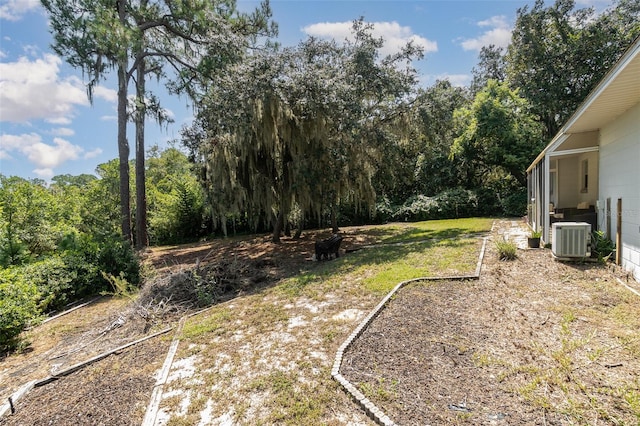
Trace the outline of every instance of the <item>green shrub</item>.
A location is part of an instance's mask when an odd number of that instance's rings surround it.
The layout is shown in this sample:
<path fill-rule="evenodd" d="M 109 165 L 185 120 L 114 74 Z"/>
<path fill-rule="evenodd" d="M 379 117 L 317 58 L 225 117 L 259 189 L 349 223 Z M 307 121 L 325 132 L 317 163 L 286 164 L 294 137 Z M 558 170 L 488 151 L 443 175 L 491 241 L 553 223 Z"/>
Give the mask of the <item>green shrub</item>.
<path fill-rule="evenodd" d="M 502 205 L 495 191 L 489 188 L 480 188 L 475 190 L 478 199 L 478 203 L 477 216 L 488 217 L 499 215 L 502 210 Z"/>
<path fill-rule="evenodd" d="M 104 274 L 119 277 L 136 286 L 140 281 L 140 268 L 138 259 L 130 245 L 116 237 L 97 243 L 86 237 L 75 238 L 71 238 L 64 242 L 65 251 L 58 255 L 48 257 L 40 261 L 24 266 L 23 273 L 26 280 L 35 285 L 39 293 L 39 307 L 44 313 L 60 310 L 66 305 L 87 296 L 94 295 L 111 289 L 110 283 Z"/>
<path fill-rule="evenodd" d="M 605 233 L 602 231 L 593 231 L 592 234 L 592 247 L 591 252 L 593 257 L 597 257 L 598 261 L 603 263 L 607 261 L 615 251 L 615 245 L 611 239 L 607 238 Z"/>
<path fill-rule="evenodd" d="M 476 214 L 478 206 L 478 197 L 473 191 L 458 188 L 442 192 L 435 197 L 438 204 L 439 213 L 442 215 L 441 219 L 456 218 L 469 217 Z"/>
<path fill-rule="evenodd" d="M 43 312 L 49 312 L 57 310 L 61 308 L 74 299 L 75 290 L 73 282 L 76 277 L 67 268 L 63 259 L 58 256 L 52 256 L 40 261 L 24 266 L 22 271 L 25 280 L 35 286 L 39 294 L 38 301 L 38 307 Z"/>
<path fill-rule="evenodd" d="M 394 210 L 388 197 L 384 196 L 377 200 L 375 207 L 375 218 L 377 222 L 383 223 L 387 221 L 393 217 Z"/>
<path fill-rule="evenodd" d="M 113 295 L 117 297 L 123 297 L 130 298 L 134 295 L 135 289 L 123 276 L 124 274 L 122 273 L 117 277 L 103 272 L 102 275 L 105 280 L 111 285 L 113 292 L 104 292 Z"/>
<path fill-rule="evenodd" d="M 433 197 L 429 197 L 422 195 L 418 195 L 411 198 L 396 210 L 393 214 L 393 219 L 401 221 L 420 221 L 432 219 L 436 216 L 437 206 L 435 199 Z"/>
<path fill-rule="evenodd" d="M 515 260 L 517 257 L 517 246 L 512 242 L 503 239 L 496 242 L 496 247 L 498 251 L 500 261 L 501 260 Z"/>
<path fill-rule="evenodd" d="M 528 189 L 524 188 L 519 191 L 513 193 L 505 197 L 501 201 L 501 205 L 502 211 L 505 216 L 514 217 L 521 217 L 527 214 L 527 190 Z"/>
<path fill-rule="evenodd" d="M 0 351 L 5 351 L 14 348 L 18 340 L 19 335 L 25 327 L 39 318 L 39 311 L 37 307 L 37 302 L 38 294 L 36 286 L 25 280 L 15 268 L 9 269 L 0 269 Z"/>
<path fill-rule="evenodd" d="M 140 282 L 140 263 L 138 258 L 130 244 L 117 237 L 115 237 L 99 244 L 99 250 L 97 254 L 96 262 L 98 269 L 102 272 L 115 276 L 120 276 L 132 285 L 137 286 Z M 102 277 L 103 283 L 103 287 L 107 288 L 108 283 Z"/>
<path fill-rule="evenodd" d="M 393 219 L 403 221 L 419 221 L 441 219 L 449 219 L 474 216 L 477 215 L 478 207 L 478 197 L 473 191 L 457 188 L 440 193 L 433 197 L 428 197 L 424 195 L 419 195 L 412 197 L 393 213 Z"/>

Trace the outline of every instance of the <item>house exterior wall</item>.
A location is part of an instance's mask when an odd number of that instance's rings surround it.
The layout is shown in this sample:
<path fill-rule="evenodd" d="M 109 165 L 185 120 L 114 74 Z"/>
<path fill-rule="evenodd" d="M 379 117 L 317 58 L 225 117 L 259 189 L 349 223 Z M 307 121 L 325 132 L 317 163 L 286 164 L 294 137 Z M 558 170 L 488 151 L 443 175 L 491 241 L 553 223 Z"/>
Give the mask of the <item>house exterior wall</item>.
<path fill-rule="evenodd" d="M 611 199 L 611 227 L 612 233 L 611 237 L 615 242 L 615 234 L 617 227 L 617 199 L 622 198 L 622 264 L 623 268 L 633 273 L 635 279 L 640 281 L 640 102 L 616 120 L 601 129 L 600 138 L 599 195 L 600 205 L 599 216 L 604 220 L 599 220 L 598 228 L 605 231 L 605 212 L 602 210 L 606 204 L 607 197 Z"/>

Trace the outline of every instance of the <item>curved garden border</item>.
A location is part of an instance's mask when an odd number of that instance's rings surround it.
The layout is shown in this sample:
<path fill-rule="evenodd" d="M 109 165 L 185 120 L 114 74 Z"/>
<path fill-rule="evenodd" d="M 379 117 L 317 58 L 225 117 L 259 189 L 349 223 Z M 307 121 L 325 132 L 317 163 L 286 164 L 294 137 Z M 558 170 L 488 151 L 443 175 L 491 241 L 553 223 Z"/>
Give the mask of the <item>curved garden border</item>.
<path fill-rule="evenodd" d="M 404 281 L 396 285 L 369 314 L 363 320 L 339 348 L 336 354 L 331 373 L 333 379 L 339 382 L 342 386 L 376 423 L 386 426 L 395 426 L 396 424 L 389 417 L 343 376 L 340 373 L 343 355 L 351 345 L 363 332 L 387 305 L 389 301 L 399 289 L 412 282 L 423 281 L 460 280 L 477 279 L 479 278 L 486 247 L 488 237 L 484 237 L 477 264 L 474 275 L 439 277 L 422 277 Z"/>

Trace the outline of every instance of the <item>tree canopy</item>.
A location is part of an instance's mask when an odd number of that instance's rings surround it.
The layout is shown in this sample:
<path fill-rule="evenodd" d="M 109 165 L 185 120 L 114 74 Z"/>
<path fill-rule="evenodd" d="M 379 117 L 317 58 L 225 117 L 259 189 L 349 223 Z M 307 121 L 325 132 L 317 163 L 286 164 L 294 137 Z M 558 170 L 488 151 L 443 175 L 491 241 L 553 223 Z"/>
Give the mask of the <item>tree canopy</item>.
<path fill-rule="evenodd" d="M 375 194 L 371 179 L 380 160 L 380 148 L 387 137 L 383 125 L 399 113 L 416 80 L 414 69 L 400 66 L 421 53 L 411 44 L 395 57 L 378 58 L 378 50 L 383 41 L 372 37 L 370 27 L 361 20 L 354 22 L 353 39 L 342 44 L 310 38 L 296 47 L 259 52 L 233 68 L 232 74 L 216 79 L 198 113 L 198 125 L 184 133 L 188 146 L 194 146 L 205 163 L 207 190 L 216 215 L 225 227 L 225 214 L 247 214 L 250 222 L 271 221 L 274 228 L 274 240 L 278 241 L 280 224 L 296 206 L 304 213 L 320 214 L 327 206 L 333 213 L 340 200 L 373 205 Z"/>
<path fill-rule="evenodd" d="M 598 16 L 592 8 L 576 9 L 574 0 L 557 0 L 552 6 L 545 6 L 543 0 L 537 0 L 532 8 L 526 6 L 518 10 L 517 19 L 506 57 L 508 79 L 512 87 L 520 89 L 521 95 L 530 101 L 533 113 L 537 115 L 545 127 L 545 138 L 549 141 L 630 44 L 640 33 L 640 2 L 636 0 L 622 0 Z"/>
<path fill-rule="evenodd" d="M 468 184 L 471 188 L 482 186 L 498 171 L 501 179 L 506 175 L 517 181 L 522 187 L 526 185 L 526 168 L 545 145 L 545 141 L 542 136 L 542 128 L 535 116 L 530 113 L 530 108 L 526 100 L 519 96 L 518 92 L 510 89 L 506 83 L 500 83 L 490 79 L 487 86 L 477 94 L 471 105 L 456 110 L 454 117 L 459 136 L 455 139 L 451 149 L 451 156 L 461 162 Z"/>
<path fill-rule="evenodd" d="M 145 83 L 148 73 L 160 78 L 173 76 L 169 86 L 174 92 L 185 91 L 193 95 L 197 79 L 216 72 L 229 63 L 241 58 L 249 46 L 259 35 L 267 35 L 276 28 L 268 22 L 271 12 L 267 1 L 252 13 L 239 13 L 233 0 L 206 1 L 202 0 L 174 1 L 128 0 L 41 0 L 49 15 L 54 39 L 53 49 L 73 66 L 79 68 L 89 76 L 88 93 L 91 100 L 93 90 L 111 69 L 116 69 L 118 78 L 118 145 L 120 172 L 121 228 L 125 240 L 132 240 L 129 198 L 129 145 L 126 132 L 129 83 L 135 78 L 136 94 L 134 120 L 136 124 L 136 169 L 138 214 L 137 229 L 138 246 L 146 245 L 146 205 L 144 155 L 144 118 L 151 111 L 159 121 L 166 119 L 154 96 L 147 94 Z"/>

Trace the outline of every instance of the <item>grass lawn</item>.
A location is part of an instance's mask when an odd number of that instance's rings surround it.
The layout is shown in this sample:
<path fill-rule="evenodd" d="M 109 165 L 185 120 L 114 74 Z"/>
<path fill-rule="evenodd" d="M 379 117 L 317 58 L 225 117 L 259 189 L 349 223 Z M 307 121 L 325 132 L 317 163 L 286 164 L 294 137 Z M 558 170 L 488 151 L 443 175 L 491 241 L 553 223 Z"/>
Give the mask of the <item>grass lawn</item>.
<path fill-rule="evenodd" d="M 492 219 L 461 219 L 454 221 L 435 221 L 406 224 L 393 224 L 357 231 L 374 237 L 381 243 L 374 247 L 362 249 L 328 262 L 313 263 L 303 272 L 259 293 L 240 297 L 210 310 L 189 320 L 184 327 L 179 355 L 182 362 L 191 365 L 185 371 L 198 371 L 189 377 L 184 377 L 173 384 L 178 391 L 164 401 L 163 406 L 170 415 L 169 425 L 195 424 L 208 412 L 228 417 L 238 424 L 344 424 L 350 421 L 368 425 L 370 421 L 354 405 L 329 375 L 335 351 L 358 323 L 378 302 L 380 298 L 401 281 L 422 276 L 472 274 L 475 269 L 482 240 L 477 235 L 491 230 Z"/>

